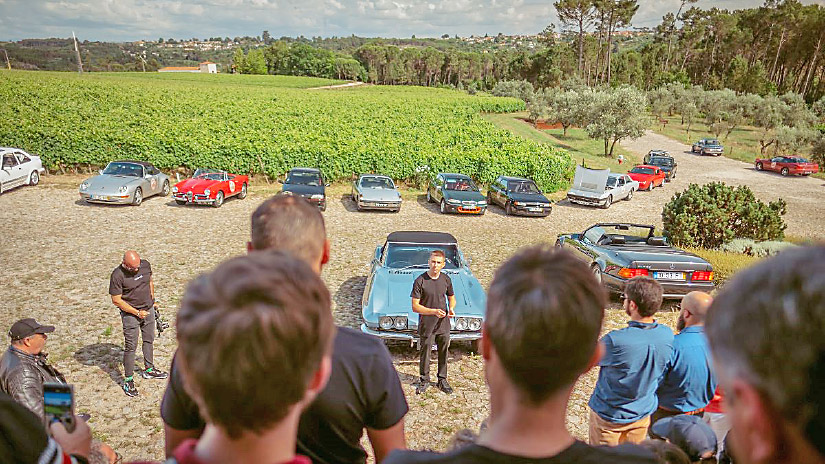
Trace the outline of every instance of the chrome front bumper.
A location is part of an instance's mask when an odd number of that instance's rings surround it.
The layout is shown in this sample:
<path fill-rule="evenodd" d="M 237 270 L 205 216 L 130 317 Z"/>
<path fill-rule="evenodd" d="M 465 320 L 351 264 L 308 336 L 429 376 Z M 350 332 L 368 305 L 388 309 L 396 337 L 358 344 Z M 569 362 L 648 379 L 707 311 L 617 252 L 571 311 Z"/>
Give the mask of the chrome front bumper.
<path fill-rule="evenodd" d="M 100 195 L 96 194 L 94 195 L 86 193 L 81 192 L 79 194 L 82 200 L 90 203 L 113 204 L 132 204 L 132 196 L 127 194 L 125 197 L 121 194 L 115 195 Z"/>
<path fill-rule="evenodd" d="M 363 333 L 369 334 L 387 340 L 408 341 L 412 343 L 418 343 L 419 339 L 418 335 L 414 333 L 407 333 L 388 331 L 375 330 L 368 327 L 362 323 L 360 328 Z M 450 331 L 450 341 L 471 341 L 478 340 L 482 337 L 480 332 L 462 332 Z"/>
<path fill-rule="evenodd" d="M 360 209 L 381 210 L 389 210 L 394 211 L 400 209 L 401 205 L 401 202 L 388 202 L 366 201 L 359 201 L 358 205 Z"/>
<path fill-rule="evenodd" d="M 206 204 L 211 205 L 216 201 L 213 199 L 199 199 L 194 197 L 194 195 L 191 199 L 185 194 L 173 194 L 173 199 L 177 201 L 184 201 L 188 204 Z"/>

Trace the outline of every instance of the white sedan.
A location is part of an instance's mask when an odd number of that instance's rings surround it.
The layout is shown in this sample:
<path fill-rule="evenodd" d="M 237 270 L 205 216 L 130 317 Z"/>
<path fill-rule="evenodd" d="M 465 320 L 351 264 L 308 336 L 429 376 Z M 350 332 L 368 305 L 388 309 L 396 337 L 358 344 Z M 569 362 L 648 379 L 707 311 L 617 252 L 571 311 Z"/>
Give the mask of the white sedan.
<path fill-rule="evenodd" d="M 0 147 L 0 155 L 2 158 L 2 165 L 0 172 L 0 194 L 18 186 L 25 185 L 37 185 L 40 179 L 40 175 L 45 171 L 40 157 L 29 154 L 22 150 L 16 148 Z"/>

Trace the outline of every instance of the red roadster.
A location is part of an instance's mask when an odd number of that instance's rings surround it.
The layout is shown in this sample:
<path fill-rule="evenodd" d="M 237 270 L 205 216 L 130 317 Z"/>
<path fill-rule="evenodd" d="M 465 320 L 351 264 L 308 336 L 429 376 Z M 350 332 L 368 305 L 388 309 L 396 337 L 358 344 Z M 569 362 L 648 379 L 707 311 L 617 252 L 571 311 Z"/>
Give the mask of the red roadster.
<path fill-rule="evenodd" d="M 760 171 L 765 170 L 779 172 L 782 176 L 795 175 L 808 175 L 819 172 L 819 168 L 818 164 L 810 162 L 804 158 L 793 156 L 779 156 L 769 159 L 755 159 L 755 168 Z"/>
<path fill-rule="evenodd" d="M 202 169 L 198 169 L 192 178 L 177 183 L 172 189 L 173 198 L 178 205 L 191 204 L 208 204 L 217 208 L 221 206 L 226 198 L 233 196 L 243 199 L 247 196 L 248 182 L 248 176 L 230 174 L 224 171 Z"/>
<path fill-rule="evenodd" d="M 665 172 L 660 169 L 659 167 L 651 165 L 636 165 L 627 173 L 631 179 L 639 182 L 639 190 L 651 190 L 657 186 L 663 186 L 666 176 Z"/>

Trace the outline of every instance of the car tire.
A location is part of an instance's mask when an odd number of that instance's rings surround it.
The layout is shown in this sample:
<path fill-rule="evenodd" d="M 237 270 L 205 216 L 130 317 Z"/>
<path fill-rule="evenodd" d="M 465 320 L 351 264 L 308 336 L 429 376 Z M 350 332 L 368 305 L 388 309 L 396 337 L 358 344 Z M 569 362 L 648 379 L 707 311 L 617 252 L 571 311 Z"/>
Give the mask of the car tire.
<path fill-rule="evenodd" d="M 484 208 L 480 210 L 479 216 L 483 216 L 485 214 L 486 210 L 486 208 Z"/>
<path fill-rule="evenodd" d="M 597 263 L 593 263 L 591 267 L 591 271 L 592 271 L 594 276 L 599 283 L 600 285 L 602 282 L 602 272 L 598 264 Z"/>
<path fill-rule="evenodd" d="M 140 187 L 137 187 L 133 195 L 132 204 L 134 206 L 138 206 L 142 203 L 143 199 L 142 190 Z"/>
<path fill-rule="evenodd" d="M 212 206 L 216 208 L 220 208 L 224 202 L 224 198 L 225 198 L 224 194 L 222 191 L 218 191 L 216 195 L 216 197 L 212 205 Z"/>
<path fill-rule="evenodd" d="M 320 211 L 324 212 L 326 209 L 326 202 L 320 207 Z"/>
<path fill-rule="evenodd" d="M 755 167 L 757 171 L 761 171 L 763 170 L 763 166 L 762 162 L 757 162 L 755 166 Z"/>
<path fill-rule="evenodd" d="M 505 211 L 506 215 L 512 215 L 513 213 L 512 204 L 509 200 L 505 205 Z"/>
<path fill-rule="evenodd" d="M 428 203 L 432 203 L 433 201 L 432 197 L 430 193 L 429 188 L 426 193 L 426 200 Z"/>
<path fill-rule="evenodd" d="M 400 207 L 392 211 L 394 213 L 399 213 L 401 208 Z"/>
<path fill-rule="evenodd" d="M 470 349 L 471 353 L 476 354 L 480 354 L 480 339 L 476 339 L 478 340 L 472 340 L 470 344 Z"/>
<path fill-rule="evenodd" d="M 354 195 L 353 200 L 354 201 L 356 208 L 356 210 L 360 212 L 361 211 L 363 211 L 363 209 L 360 204 L 356 195 L 355 197 Z"/>
<path fill-rule="evenodd" d="M 785 177 L 787 177 L 789 175 L 789 171 L 787 167 L 783 168 L 782 169 L 780 172 L 781 175 Z"/>
<path fill-rule="evenodd" d="M 446 203 L 444 199 L 442 199 L 440 203 L 440 213 L 442 214 L 446 214 L 447 210 L 446 209 Z"/>
<path fill-rule="evenodd" d="M 39 174 L 37 170 L 33 170 L 30 176 L 29 183 L 29 185 L 33 186 L 38 184 L 39 182 Z"/>
<path fill-rule="evenodd" d="M 611 206 L 613 201 L 612 196 L 613 195 L 609 195 L 605 203 L 602 207 L 603 209 L 607 209 Z"/>
<path fill-rule="evenodd" d="M 169 195 L 170 193 L 170 184 L 168 180 L 166 180 L 163 185 L 161 193 L 161 196 L 165 197 Z"/>
<path fill-rule="evenodd" d="M 487 204 L 489 205 L 493 205 L 493 201 L 490 192 L 487 192 L 486 199 L 487 197 Z"/>
<path fill-rule="evenodd" d="M 625 201 L 630 201 L 632 198 L 634 193 L 634 189 L 632 189 L 632 187 L 628 193 L 629 194 L 625 197 Z"/>
<path fill-rule="evenodd" d="M 248 193 L 248 187 L 246 183 L 243 183 L 242 186 L 241 191 L 238 195 L 239 200 L 240 199 L 244 199 L 247 197 Z"/>
<path fill-rule="evenodd" d="M 186 205 L 186 200 L 183 200 L 175 199 L 175 203 L 178 205 Z"/>

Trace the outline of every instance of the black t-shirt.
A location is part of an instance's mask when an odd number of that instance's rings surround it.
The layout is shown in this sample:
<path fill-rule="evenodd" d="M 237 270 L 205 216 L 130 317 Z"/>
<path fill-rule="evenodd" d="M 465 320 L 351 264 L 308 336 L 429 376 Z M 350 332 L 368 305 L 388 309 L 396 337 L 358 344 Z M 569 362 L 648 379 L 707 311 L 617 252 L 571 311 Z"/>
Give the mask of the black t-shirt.
<path fill-rule="evenodd" d="M 326 387 L 302 414 L 298 432 L 297 452 L 310 458 L 314 464 L 337 463 L 365 463 L 366 453 L 359 443 L 364 427 L 381 430 L 394 426 L 407 414 L 408 407 L 400 381 L 387 348 L 380 339 L 349 328 L 338 328 L 334 341 L 331 376 Z M 173 358 L 169 382 L 161 404 L 161 415 L 165 423 L 174 429 L 189 430 L 202 428 L 204 424 L 196 405 L 184 389 L 182 376 Z"/>
<path fill-rule="evenodd" d="M 120 264 L 112 273 L 110 278 L 109 295 L 122 295 L 122 299 L 137 309 L 146 309 L 152 307 L 154 303 L 151 293 L 150 286 L 150 282 L 152 274 L 151 266 L 148 261 L 141 259 L 139 269 L 135 274 L 127 273 Z"/>
<path fill-rule="evenodd" d="M 393 451 L 381 464 L 411 464 L 422 463 L 445 464 L 468 464 L 472 463 L 491 464 L 495 463 L 524 464 L 654 464 L 658 462 L 654 457 L 651 452 L 637 445 L 621 445 L 614 447 L 594 447 L 577 440 L 572 445 L 555 456 L 543 458 L 530 458 L 500 453 L 483 446 L 472 444 L 444 454 L 416 451 Z"/>
<path fill-rule="evenodd" d="M 420 304 L 426 307 L 445 310 L 447 313 L 447 296 L 454 296 L 451 278 L 442 272 L 437 279 L 432 279 L 426 271 L 415 279 L 410 297 L 420 299 Z M 420 336 L 425 337 L 435 333 L 441 334 L 450 332 L 450 321 L 448 317 L 440 318 L 434 315 L 419 315 L 419 326 L 418 331 Z"/>

